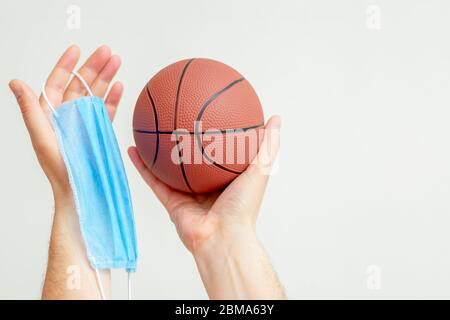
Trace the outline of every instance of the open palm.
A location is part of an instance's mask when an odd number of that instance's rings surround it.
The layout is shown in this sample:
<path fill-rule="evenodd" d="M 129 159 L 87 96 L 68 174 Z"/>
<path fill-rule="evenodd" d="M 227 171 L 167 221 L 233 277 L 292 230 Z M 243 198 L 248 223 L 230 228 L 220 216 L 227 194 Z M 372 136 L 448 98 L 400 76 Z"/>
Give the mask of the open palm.
<path fill-rule="evenodd" d="M 51 184 L 55 194 L 70 194 L 70 187 L 66 169 L 58 148 L 57 139 L 51 124 L 49 114 L 49 107 L 42 95 L 38 98 L 36 94 L 21 80 L 12 80 L 9 85 L 17 99 L 19 105 L 35 151 L 41 165 Z M 64 102 L 76 99 L 87 94 L 86 90 L 79 79 L 75 77 L 70 80 L 71 74 L 80 57 L 80 49 L 76 46 L 71 46 L 62 55 L 49 75 L 45 85 L 47 95 L 52 105 L 57 107 Z M 104 97 L 111 83 L 121 64 L 120 58 L 116 55 L 112 55 L 110 47 L 102 46 L 95 50 L 78 71 L 92 90 L 93 94 L 99 97 Z M 111 119 L 113 119 L 123 91 L 123 85 L 117 81 L 111 88 L 105 99 L 105 104 Z"/>

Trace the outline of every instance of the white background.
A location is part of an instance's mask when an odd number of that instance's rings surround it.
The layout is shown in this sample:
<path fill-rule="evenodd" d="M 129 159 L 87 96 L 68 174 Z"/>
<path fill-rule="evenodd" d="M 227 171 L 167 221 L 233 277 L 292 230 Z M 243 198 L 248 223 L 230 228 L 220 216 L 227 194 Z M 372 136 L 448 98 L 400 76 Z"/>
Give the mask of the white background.
<path fill-rule="evenodd" d="M 187 298 L 207 298 L 191 256 L 183 246 L 162 207 L 137 174 L 125 153 L 126 148 L 133 143 L 131 124 L 133 108 L 139 92 L 150 77 L 167 64 L 188 57 L 208 57 L 220 60 L 236 68 L 253 84 L 261 99 L 266 116 L 277 113 L 283 117 L 282 146 L 278 173 L 271 179 L 258 225 L 258 233 L 290 298 L 450 298 L 450 292 L 450 36 L 450 2 L 433 0 L 376 0 L 244 1 L 240 0 L 142 1 L 31 1 L 3 0 L 0 12 L 0 215 L 0 298 L 39 298 L 46 262 L 53 203 L 50 188 L 36 160 L 17 106 L 6 84 L 13 78 L 25 79 L 37 92 L 62 51 L 73 42 L 81 46 L 83 59 L 100 44 L 107 44 L 122 57 L 123 65 L 118 77 L 125 85 L 125 93 L 114 124 L 124 157 L 132 191 L 138 230 L 140 256 L 139 271 L 134 280 L 135 297 L 140 299 Z M 68 29 L 66 10 L 71 3 L 81 8 L 81 29 Z M 126 278 L 124 272 L 114 272 L 114 298 L 126 298 Z M 373 22 L 369 4 L 380 8 L 380 30 Z M 381 287 L 367 285 L 376 277 Z"/>

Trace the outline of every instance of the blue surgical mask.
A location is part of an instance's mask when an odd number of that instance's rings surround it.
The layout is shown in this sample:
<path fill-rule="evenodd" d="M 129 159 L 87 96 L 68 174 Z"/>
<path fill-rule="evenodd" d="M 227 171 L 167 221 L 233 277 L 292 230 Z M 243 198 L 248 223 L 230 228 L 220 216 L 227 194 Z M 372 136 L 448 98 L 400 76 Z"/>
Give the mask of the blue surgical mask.
<path fill-rule="evenodd" d="M 104 296 L 98 269 L 123 268 L 130 272 L 135 271 L 137 260 L 137 247 L 133 211 L 127 178 L 120 152 L 110 119 L 103 100 L 94 96 L 81 76 L 74 73 L 86 87 L 90 96 L 83 97 L 64 103 L 55 110 L 48 99 L 43 88 L 43 96 L 52 110 L 51 118 L 58 141 L 60 151 L 66 166 L 74 198 L 80 226 L 90 264 L 96 271 L 102 296 Z"/>

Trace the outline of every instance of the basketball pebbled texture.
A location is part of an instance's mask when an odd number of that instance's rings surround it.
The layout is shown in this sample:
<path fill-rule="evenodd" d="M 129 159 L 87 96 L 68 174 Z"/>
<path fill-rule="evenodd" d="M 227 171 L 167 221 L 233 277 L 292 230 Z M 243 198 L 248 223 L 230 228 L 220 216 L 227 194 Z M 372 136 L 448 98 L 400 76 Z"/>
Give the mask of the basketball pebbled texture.
<path fill-rule="evenodd" d="M 246 79 L 234 69 L 220 62 L 209 59 L 197 58 L 177 62 L 166 67 L 157 73 L 144 87 L 137 100 L 133 118 L 133 131 L 137 149 L 146 166 L 161 180 L 173 188 L 186 192 L 201 193 L 211 192 L 224 187 L 243 172 L 256 155 L 262 138 L 262 130 L 264 126 L 264 117 L 260 102 L 255 91 Z M 203 163 L 184 161 L 175 162 L 171 159 L 173 150 L 180 150 L 180 161 L 184 151 L 179 148 L 184 143 L 191 146 L 191 150 L 197 147 Z M 207 147 L 213 140 L 215 146 L 224 145 L 226 157 L 230 148 L 234 150 L 233 161 L 217 162 Z M 245 152 L 245 161 L 237 162 L 237 151 Z M 252 147 L 250 141 L 256 141 L 256 146 Z M 213 130 L 205 135 L 200 134 L 208 130 Z M 223 131 L 241 129 L 235 132 L 225 132 Z M 199 125 L 197 121 L 201 121 L 201 132 Z"/>

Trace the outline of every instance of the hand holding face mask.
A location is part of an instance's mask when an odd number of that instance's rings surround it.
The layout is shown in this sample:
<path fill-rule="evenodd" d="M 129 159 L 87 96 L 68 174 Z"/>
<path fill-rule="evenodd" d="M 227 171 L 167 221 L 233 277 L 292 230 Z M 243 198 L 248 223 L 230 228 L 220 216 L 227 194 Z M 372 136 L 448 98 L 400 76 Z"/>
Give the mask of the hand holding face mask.
<path fill-rule="evenodd" d="M 67 112 L 75 114 L 76 104 L 64 104 L 68 101 L 89 101 L 80 108 L 92 117 L 90 133 L 98 129 L 98 119 L 107 120 L 101 116 L 103 111 L 113 120 L 124 87 L 118 82 L 112 86 L 104 101 L 96 98 L 79 98 L 86 95 L 89 89 L 97 97 L 104 97 L 112 80 L 120 66 L 120 57 L 111 54 L 111 50 L 105 46 L 98 48 L 78 71 L 80 78 L 85 80 L 85 85 L 76 77 L 70 80 L 73 70 L 79 59 L 80 51 L 78 47 L 72 45 L 61 57 L 46 81 L 44 93 L 39 99 L 26 84 L 18 80 L 11 81 L 10 86 L 18 102 L 34 148 L 40 163 L 52 186 L 55 202 L 55 213 L 47 274 L 42 297 L 51 298 L 78 298 L 77 294 L 84 298 L 100 298 L 92 263 L 91 255 L 87 261 L 86 249 L 91 243 L 86 236 L 89 226 L 85 228 L 85 236 L 81 237 L 80 226 L 75 208 L 78 206 L 81 224 L 94 220 L 84 215 L 80 215 L 80 210 L 87 211 L 74 203 L 74 192 L 87 184 L 75 182 L 70 183 L 66 167 L 70 168 L 68 157 L 80 164 L 80 159 L 73 159 L 73 153 L 66 149 L 63 153 L 61 148 L 68 139 L 61 139 L 63 131 L 58 129 L 69 129 L 70 119 Z M 80 270 L 81 284 L 82 288 L 71 290 L 66 285 L 68 270 Z M 74 130 L 82 125 L 82 119 L 73 119 Z M 109 296 L 109 280 L 104 282 L 105 292 L 103 296 Z M 106 221 L 108 209 L 96 217 Z M 109 271 L 101 271 L 101 277 L 109 279 Z M 89 160 L 91 156 L 84 153 L 83 160 Z M 56 112 L 51 112 L 48 106 L 55 106 Z M 72 136 L 74 142 L 83 138 Z M 99 247 L 93 243 L 91 252 Z M 89 180 L 87 185 L 99 185 Z M 86 207 L 86 202 L 81 199 L 82 206 Z M 98 146 L 100 141 L 94 141 L 94 146 Z M 105 124 L 105 132 L 111 129 Z M 64 103 L 63 109 L 56 108 Z M 111 185 L 107 182 L 103 181 L 103 185 Z M 100 264 L 96 266 L 100 268 L 105 265 Z M 60 138 L 58 145 L 57 133 Z M 62 159 L 65 154 L 66 162 Z M 103 167 L 103 163 L 97 165 Z M 58 259 L 52 258 L 58 255 Z M 104 248 L 98 249 L 103 252 Z M 61 113 L 59 117 L 54 116 Z"/>

